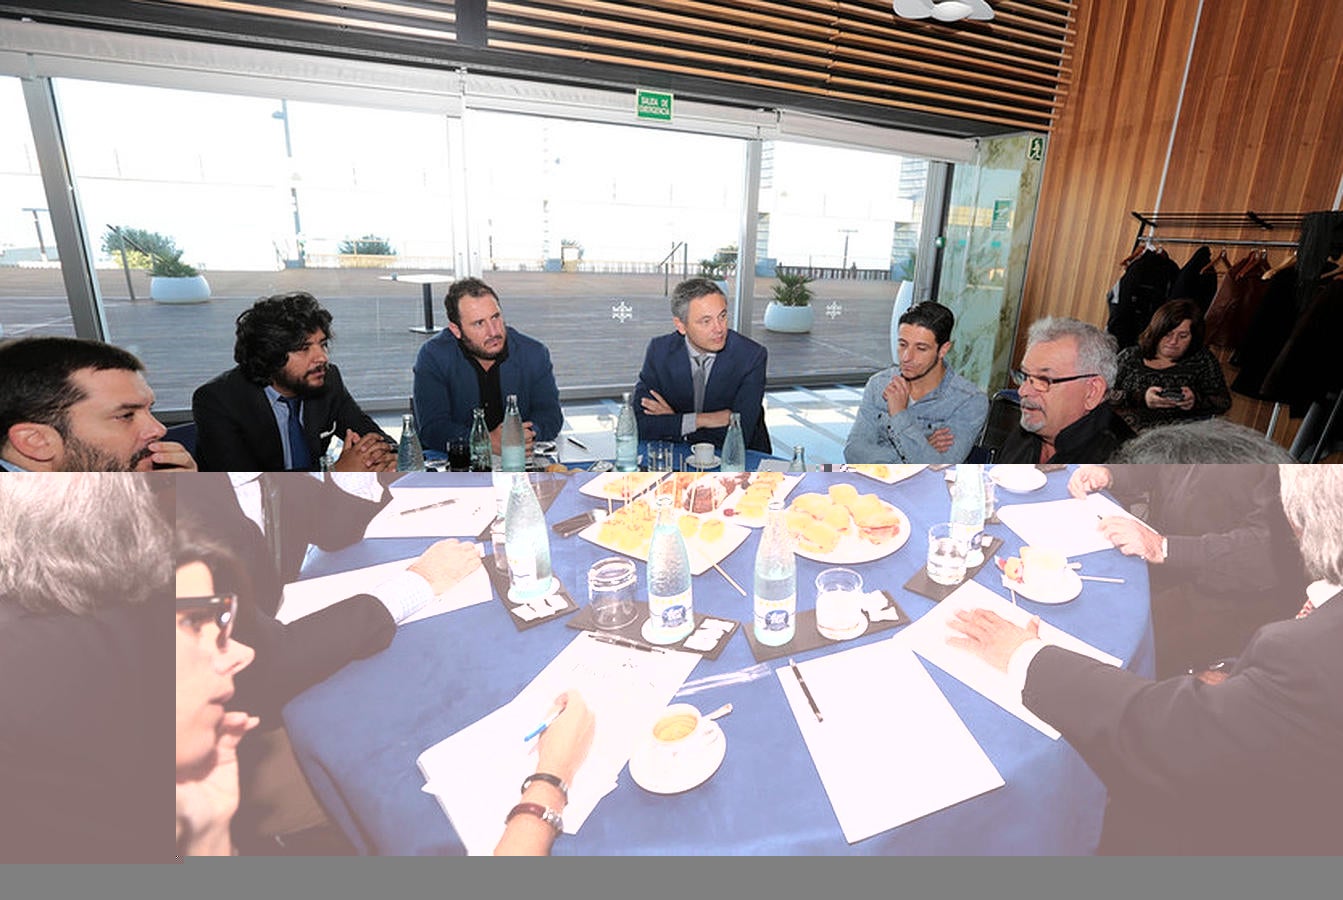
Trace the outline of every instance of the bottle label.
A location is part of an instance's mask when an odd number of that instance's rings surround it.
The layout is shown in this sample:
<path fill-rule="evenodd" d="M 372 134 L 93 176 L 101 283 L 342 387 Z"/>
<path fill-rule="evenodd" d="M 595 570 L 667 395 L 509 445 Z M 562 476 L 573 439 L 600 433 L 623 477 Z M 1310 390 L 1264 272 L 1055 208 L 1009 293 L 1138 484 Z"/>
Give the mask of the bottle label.
<path fill-rule="evenodd" d="M 686 627 L 690 622 L 692 614 L 691 597 L 690 591 L 681 594 L 665 597 L 650 596 L 650 613 L 654 618 L 658 628 L 668 631 L 674 631 Z"/>
<path fill-rule="evenodd" d="M 768 646 L 776 646 L 788 643 L 795 636 L 795 612 L 796 594 L 777 600 L 767 600 L 757 597 L 754 604 L 754 634 L 757 641 Z"/>

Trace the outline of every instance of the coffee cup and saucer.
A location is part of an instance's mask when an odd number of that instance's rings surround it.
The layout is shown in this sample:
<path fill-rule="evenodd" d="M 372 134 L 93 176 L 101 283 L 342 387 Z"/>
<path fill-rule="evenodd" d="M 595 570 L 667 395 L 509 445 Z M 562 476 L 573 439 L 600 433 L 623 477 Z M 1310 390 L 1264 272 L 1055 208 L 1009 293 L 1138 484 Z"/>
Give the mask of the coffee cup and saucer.
<path fill-rule="evenodd" d="M 1051 549 L 1026 546 L 1020 550 L 1020 568 L 1003 574 L 1003 584 L 1028 600 L 1044 604 L 1059 604 L 1069 602 L 1081 594 L 1082 582 L 1077 572 L 1069 566 L 1066 558 L 1063 554 Z M 1012 578 L 1008 574 L 1018 574 L 1020 579 Z"/>
<path fill-rule="evenodd" d="M 687 465 L 697 469 L 709 469 L 720 465 L 720 459 L 714 452 L 715 448 L 712 443 L 702 442 L 691 445 L 691 454 L 686 458 Z"/>
<path fill-rule="evenodd" d="M 717 723 L 706 718 L 692 704 L 678 703 L 666 707 L 659 715 L 630 759 L 629 766 L 630 775 L 639 786 L 650 792 L 658 794 L 675 794 L 689 790 L 707 781 L 719 768 L 726 754 L 726 738 Z"/>

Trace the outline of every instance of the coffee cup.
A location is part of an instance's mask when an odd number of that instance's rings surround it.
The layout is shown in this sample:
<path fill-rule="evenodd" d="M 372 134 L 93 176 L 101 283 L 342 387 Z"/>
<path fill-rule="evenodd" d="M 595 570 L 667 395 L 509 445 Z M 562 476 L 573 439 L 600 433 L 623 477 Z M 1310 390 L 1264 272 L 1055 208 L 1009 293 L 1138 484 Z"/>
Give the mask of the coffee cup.
<path fill-rule="evenodd" d="M 704 718 L 696 707 L 690 704 L 678 703 L 666 707 L 655 721 L 650 730 L 654 752 L 663 764 L 671 765 L 698 754 L 721 739 L 721 731 L 710 721 Z"/>
<path fill-rule="evenodd" d="M 864 620 L 862 582 L 861 574 L 846 568 L 832 568 L 821 571 L 817 577 L 816 621 L 818 633 L 830 640 L 841 640 L 852 635 Z"/>
<path fill-rule="evenodd" d="M 696 443 L 691 446 L 693 457 L 696 463 L 703 465 L 709 465 L 714 461 L 715 449 L 712 443 L 704 442 Z"/>

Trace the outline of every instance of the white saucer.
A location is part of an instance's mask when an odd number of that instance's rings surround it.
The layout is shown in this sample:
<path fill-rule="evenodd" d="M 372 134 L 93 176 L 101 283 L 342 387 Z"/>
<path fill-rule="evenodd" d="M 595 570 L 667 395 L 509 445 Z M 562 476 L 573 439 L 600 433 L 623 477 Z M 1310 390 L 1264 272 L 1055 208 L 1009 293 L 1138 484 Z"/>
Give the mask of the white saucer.
<path fill-rule="evenodd" d="M 686 464 L 693 468 L 704 470 L 710 469 L 719 465 L 721 461 L 719 456 L 714 456 L 710 461 L 702 463 L 692 456 L 686 457 Z"/>
<path fill-rule="evenodd" d="M 818 624 L 817 629 L 819 634 L 826 639 L 834 641 L 841 641 L 853 639 L 864 634 L 870 622 L 865 614 L 860 616 L 857 622 L 850 628 L 842 631 L 838 630 L 822 630 Z"/>
<path fill-rule="evenodd" d="M 684 634 L 674 638 L 669 638 L 664 634 L 660 634 L 654 630 L 652 617 L 647 618 L 641 627 L 641 635 L 649 644 L 660 645 L 668 645 L 677 643 L 690 635 L 694 630 L 694 628 L 687 629 Z"/>
<path fill-rule="evenodd" d="M 726 740 L 717 723 L 710 722 L 708 727 L 720 733 L 701 753 L 679 759 L 674 766 L 660 764 L 651 741 L 644 743 L 629 759 L 629 772 L 636 784 L 648 791 L 658 794 L 675 794 L 690 790 L 707 781 L 719 768 L 726 754 Z"/>
<path fill-rule="evenodd" d="M 1047 482 L 1047 477 L 1044 472 L 1034 466 L 1028 465 L 1005 465 L 994 466 L 988 473 L 997 486 L 1010 493 L 1031 493 L 1045 486 Z"/>
<path fill-rule="evenodd" d="M 1027 582 L 1015 582 L 1002 575 L 1002 586 L 1012 589 L 1019 595 L 1034 602 L 1045 604 L 1059 604 L 1069 602 L 1080 595 L 1083 584 L 1076 571 L 1066 568 L 1060 585 L 1053 589 L 1044 589 L 1031 585 Z"/>

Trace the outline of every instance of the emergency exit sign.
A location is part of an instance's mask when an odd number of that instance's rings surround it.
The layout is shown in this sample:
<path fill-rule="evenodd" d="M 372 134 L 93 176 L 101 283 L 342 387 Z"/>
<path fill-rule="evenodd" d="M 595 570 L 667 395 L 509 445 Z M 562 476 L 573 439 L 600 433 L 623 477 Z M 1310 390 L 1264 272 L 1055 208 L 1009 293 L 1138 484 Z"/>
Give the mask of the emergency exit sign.
<path fill-rule="evenodd" d="M 669 92 L 663 92 L 644 90 L 636 90 L 636 113 L 638 118 L 671 122 L 673 95 Z"/>

